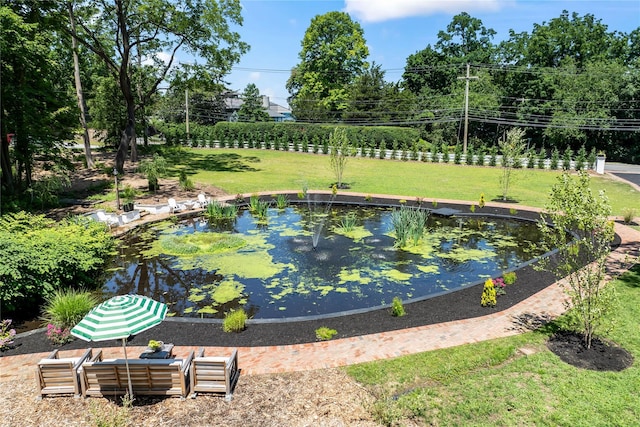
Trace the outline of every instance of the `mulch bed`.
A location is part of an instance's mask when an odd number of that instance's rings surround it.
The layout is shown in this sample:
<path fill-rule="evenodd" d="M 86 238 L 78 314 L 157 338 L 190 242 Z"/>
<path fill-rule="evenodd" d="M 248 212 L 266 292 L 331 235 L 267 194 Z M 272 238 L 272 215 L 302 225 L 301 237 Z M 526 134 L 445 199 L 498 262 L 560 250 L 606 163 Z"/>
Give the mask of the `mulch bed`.
<path fill-rule="evenodd" d="M 631 366 L 634 360 L 633 356 L 626 350 L 613 343 L 594 337 L 591 344 L 590 348 L 585 348 L 583 336 L 570 332 L 562 331 L 553 335 L 547 342 L 547 347 L 562 360 L 566 363 L 579 368 L 598 371 L 621 371 Z"/>
<path fill-rule="evenodd" d="M 315 330 L 322 326 L 338 330 L 338 334 L 334 339 L 370 334 L 481 316 L 504 310 L 516 304 L 553 283 L 555 279 L 551 274 L 534 270 L 530 265 L 517 272 L 518 276 L 517 283 L 509 287 L 506 295 L 499 296 L 496 308 L 480 307 L 480 297 L 483 289 L 482 284 L 422 301 L 405 305 L 406 315 L 402 317 L 393 317 L 388 309 L 373 310 L 365 313 L 297 322 L 249 323 L 245 330 L 239 333 L 226 333 L 222 331 L 221 322 L 211 320 L 204 323 L 198 319 L 176 318 L 168 318 L 159 325 L 129 339 L 130 345 L 145 346 L 150 339 L 160 340 L 182 346 L 223 346 L 242 347 L 298 344 L 316 341 Z M 3 356 L 51 351 L 55 348 L 46 337 L 44 331 L 40 330 L 25 334 L 16 339 L 13 348 L 0 353 Z M 56 348 L 62 350 L 84 348 L 88 344 L 80 339 Z M 121 341 L 106 341 L 100 343 L 102 347 L 121 346 Z"/>

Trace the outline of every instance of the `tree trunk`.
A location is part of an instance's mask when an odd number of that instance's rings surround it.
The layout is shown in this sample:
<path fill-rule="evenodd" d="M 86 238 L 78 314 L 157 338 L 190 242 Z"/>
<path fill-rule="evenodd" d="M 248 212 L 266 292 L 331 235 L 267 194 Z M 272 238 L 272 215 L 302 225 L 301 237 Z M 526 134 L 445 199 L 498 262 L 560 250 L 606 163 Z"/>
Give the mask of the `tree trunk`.
<path fill-rule="evenodd" d="M 9 156 L 9 142 L 6 138 L 8 133 L 3 121 L 0 120 L 0 168 L 1 172 L 0 183 L 1 191 L 5 191 L 9 194 L 15 193 L 10 157 Z M 0 119 L 2 118 L 3 109 L 1 99 L 0 100 Z"/>
<path fill-rule="evenodd" d="M 80 113 L 80 121 L 83 132 L 84 149 L 87 168 L 94 169 L 94 163 L 91 151 L 90 141 L 86 118 L 86 112 L 80 73 L 80 69 L 78 55 L 78 46 L 76 34 L 76 30 L 75 17 L 73 11 L 73 6 L 71 2 L 68 5 L 72 37 L 72 47 L 74 66 L 74 75 L 77 97 L 78 105 Z"/>

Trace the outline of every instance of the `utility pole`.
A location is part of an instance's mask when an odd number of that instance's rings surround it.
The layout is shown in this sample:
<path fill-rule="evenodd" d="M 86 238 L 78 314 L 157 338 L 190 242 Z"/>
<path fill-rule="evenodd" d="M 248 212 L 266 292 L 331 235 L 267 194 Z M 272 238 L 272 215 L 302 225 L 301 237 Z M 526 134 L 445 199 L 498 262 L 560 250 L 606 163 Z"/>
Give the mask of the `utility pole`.
<path fill-rule="evenodd" d="M 189 121 L 189 104 L 188 89 L 185 89 L 185 95 L 186 115 L 186 128 L 187 144 L 190 138 Z"/>
<path fill-rule="evenodd" d="M 469 81 L 472 79 L 479 79 L 479 76 L 470 76 L 470 65 L 471 64 L 467 63 L 466 68 L 466 76 L 456 78 L 459 80 L 463 79 L 466 81 L 465 88 L 465 121 L 464 126 L 463 149 L 463 153 L 465 154 L 467 153 L 468 137 L 468 109 L 469 99 L 468 101 L 469 95 Z"/>

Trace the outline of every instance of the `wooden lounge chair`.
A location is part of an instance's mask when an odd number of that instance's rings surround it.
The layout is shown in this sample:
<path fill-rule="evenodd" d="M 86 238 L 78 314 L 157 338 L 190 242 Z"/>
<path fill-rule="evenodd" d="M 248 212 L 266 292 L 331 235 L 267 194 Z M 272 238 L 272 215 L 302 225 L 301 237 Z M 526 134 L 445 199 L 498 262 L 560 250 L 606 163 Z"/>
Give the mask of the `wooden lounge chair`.
<path fill-rule="evenodd" d="M 235 386 L 239 377 L 238 358 L 237 349 L 234 349 L 230 357 L 205 357 L 204 352 L 204 348 L 200 348 L 192 361 L 190 377 L 191 385 L 191 397 L 195 398 L 198 392 L 217 393 L 224 393 L 227 401 L 231 400 Z"/>
<path fill-rule="evenodd" d="M 186 359 L 128 359 L 129 371 L 134 395 L 155 395 L 174 396 L 185 398 L 189 392 L 189 371 L 194 352 L 190 352 Z M 119 359 L 103 360 L 101 351 L 90 361 L 83 363 L 79 371 L 83 397 L 94 396 L 101 397 L 128 394 L 128 377 L 125 359 Z"/>
<path fill-rule="evenodd" d="M 88 348 L 80 357 L 70 358 L 59 358 L 59 353 L 57 349 L 52 352 L 45 358 L 40 360 L 36 367 L 36 380 L 40 399 L 45 395 L 60 394 L 72 394 L 76 397 L 80 397 L 81 389 L 78 372 L 81 365 L 92 357 L 92 349 Z"/>

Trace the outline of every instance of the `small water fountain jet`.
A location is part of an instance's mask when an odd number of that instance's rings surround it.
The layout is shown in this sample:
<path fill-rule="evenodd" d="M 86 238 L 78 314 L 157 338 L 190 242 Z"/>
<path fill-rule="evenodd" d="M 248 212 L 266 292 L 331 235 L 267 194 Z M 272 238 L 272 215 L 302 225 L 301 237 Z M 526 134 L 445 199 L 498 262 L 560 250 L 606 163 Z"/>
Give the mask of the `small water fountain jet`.
<path fill-rule="evenodd" d="M 307 201 L 307 205 L 309 216 L 309 224 L 311 225 L 312 233 L 312 249 L 314 250 L 317 248 L 322 231 L 323 228 L 330 211 L 332 203 L 334 200 L 337 193 L 337 188 L 334 187 L 330 199 L 324 204 L 324 208 L 321 212 L 318 206 L 321 202 L 316 199 L 312 199 L 310 193 L 309 195 L 308 190 L 305 186 L 303 189 L 303 196 Z"/>

